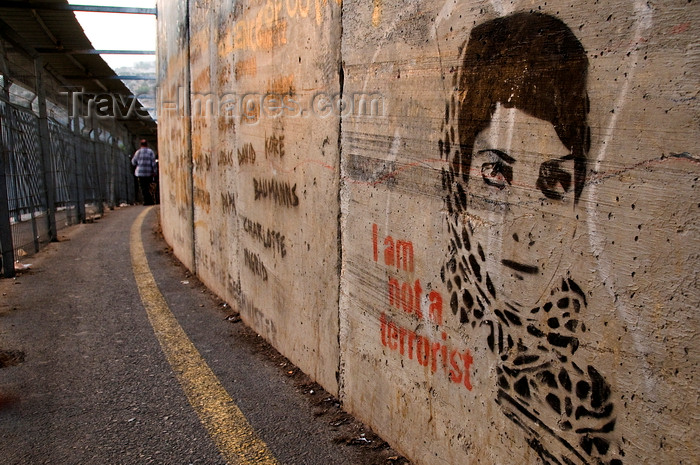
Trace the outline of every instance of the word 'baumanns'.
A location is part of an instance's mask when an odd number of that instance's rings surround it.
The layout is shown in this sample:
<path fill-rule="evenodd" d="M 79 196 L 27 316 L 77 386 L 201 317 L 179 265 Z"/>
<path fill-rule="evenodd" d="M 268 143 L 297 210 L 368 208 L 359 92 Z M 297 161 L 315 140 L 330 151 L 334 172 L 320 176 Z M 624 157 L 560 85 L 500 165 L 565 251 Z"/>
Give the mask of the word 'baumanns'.
<path fill-rule="evenodd" d="M 290 185 L 290 183 L 273 179 L 261 179 L 253 178 L 254 186 L 255 200 L 270 198 L 274 202 L 283 207 L 295 207 L 299 205 L 299 199 L 296 192 L 297 184 Z"/>

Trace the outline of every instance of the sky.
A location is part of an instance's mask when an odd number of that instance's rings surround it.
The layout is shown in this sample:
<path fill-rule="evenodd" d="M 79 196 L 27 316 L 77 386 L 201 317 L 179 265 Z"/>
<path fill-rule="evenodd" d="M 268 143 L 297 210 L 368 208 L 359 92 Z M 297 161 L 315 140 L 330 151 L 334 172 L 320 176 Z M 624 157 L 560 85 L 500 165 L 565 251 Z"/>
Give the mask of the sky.
<path fill-rule="evenodd" d="M 100 50 L 155 50 L 156 42 L 156 19 L 154 15 L 145 15 L 114 13 L 88 12 L 74 12 L 77 18 L 95 49 Z M 151 8 L 155 8 L 155 0 L 68 0 L 68 4 Z M 155 62 L 155 55 L 113 55 L 102 54 L 102 58 L 114 69 L 126 66 L 131 66 L 139 62 Z"/>

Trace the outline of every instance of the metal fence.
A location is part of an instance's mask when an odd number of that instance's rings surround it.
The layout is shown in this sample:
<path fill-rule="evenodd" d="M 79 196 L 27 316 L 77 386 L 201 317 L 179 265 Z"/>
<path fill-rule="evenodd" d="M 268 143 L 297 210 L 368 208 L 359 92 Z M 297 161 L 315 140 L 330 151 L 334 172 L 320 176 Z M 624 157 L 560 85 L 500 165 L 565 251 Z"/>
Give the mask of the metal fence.
<path fill-rule="evenodd" d="M 0 98 L 0 131 L 4 171 L 6 194 L 0 191 L 0 202 L 6 202 L 10 221 L 11 239 L 5 236 L 4 244 L 0 237 L 0 247 L 4 253 L 11 247 L 15 258 L 33 254 L 52 239 L 60 229 L 92 218 L 103 213 L 105 207 L 112 208 L 121 204 L 129 204 L 135 202 L 135 186 L 130 161 L 130 151 L 119 145 L 107 131 L 91 131 L 90 135 L 76 133 L 67 125 L 48 117 L 48 141 L 41 141 L 40 117 L 29 109 L 12 104 Z M 52 192 L 47 192 L 47 185 L 53 186 Z M 13 266 L 3 261 L 2 267 Z"/>

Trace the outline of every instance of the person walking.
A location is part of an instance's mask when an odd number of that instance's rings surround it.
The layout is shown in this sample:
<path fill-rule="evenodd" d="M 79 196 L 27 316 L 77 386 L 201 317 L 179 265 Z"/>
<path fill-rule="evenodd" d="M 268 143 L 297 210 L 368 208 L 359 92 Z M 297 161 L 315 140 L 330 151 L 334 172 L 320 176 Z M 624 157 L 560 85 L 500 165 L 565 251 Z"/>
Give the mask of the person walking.
<path fill-rule="evenodd" d="M 144 139 L 140 141 L 140 149 L 136 151 L 131 161 L 132 165 L 136 166 L 135 173 L 142 194 L 144 205 L 154 205 L 154 200 L 150 190 L 151 182 L 156 174 L 157 166 L 154 152 L 148 146 L 148 142 Z"/>

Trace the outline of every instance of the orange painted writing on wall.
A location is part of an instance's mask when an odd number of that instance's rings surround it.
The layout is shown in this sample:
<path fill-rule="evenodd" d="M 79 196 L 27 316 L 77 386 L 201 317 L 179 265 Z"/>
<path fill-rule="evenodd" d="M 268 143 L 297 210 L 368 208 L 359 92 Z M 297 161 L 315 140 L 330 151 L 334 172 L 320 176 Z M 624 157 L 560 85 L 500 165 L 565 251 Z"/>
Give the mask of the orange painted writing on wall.
<path fill-rule="evenodd" d="M 386 236 L 383 242 L 384 248 L 383 254 L 385 266 L 396 266 L 397 270 L 402 269 L 405 271 L 414 272 L 414 252 L 412 242 L 401 240 L 395 240 L 390 236 Z M 373 258 L 376 263 L 379 257 L 378 230 L 378 226 L 373 223 L 373 232 L 372 236 L 373 242 Z"/>
<path fill-rule="evenodd" d="M 255 76 L 257 73 L 257 57 L 253 56 L 235 63 L 235 78 L 238 80 L 245 76 Z"/>
<path fill-rule="evenodd" d="M 260 13 L 254 21 L 239 20 L 235 25 L 234 44 L 234 50 L 270 50 L 279 46 L 287 43 L 287 24 L 286 20 L 282 20 L 272 23 L 266 23 L 260 20 L 262 16 Z"/>
<path fill-rule="evenodd" d="M 473 358 L 469 349 L 462 351 L 450 346 L 447 333 L 441 332 L 441 340 L 434 340 L 427 336 L 421 335 L 396 323 L 382 313 L 380 317 L 380 333 L 382 345 L 411 360 L 415 360 L 421 367 L 428 367 L 434 375 L 439 370 L 446 375 L 451 382 L 463 385 L 468 390 L 472 390 L 470 374 L 470 367 L 473 362 Z"/>
<path fill-rule="evenodd" d="M 268 82 L 267 87 L 268 93 L 273 94 L 287 94 L 291 95 L 295 94 L 296 90 L 294 83 L 295 78 L 293 74 L 288 74 L 290 75 L 285 75 L 276 77 Z"/>
<path fill-rule="evenodd" d="M 417 320 L 433 323 L 437 328 L 443 324 L 443 296 L 436 290 L 424 291 L 420 279 L 406 278 L 414 273 L 415 269 L 414 247 L 412 242 L 395 238 L 388 234 L 381 240 L 377 224 L 372 224 L 372 257 L 374 262 L 383 264 L 396 274 L 388 276 L 387 302 L 391 310 L 410 315 Z M 383 346 L 409 360 L 415 360 L 420 366 L 428 367 L 433 374 L 442 373 L 452 382 L 462 385 L 468 390 L 472 389 L 470 370 L 473 360 L 470 350 L 453 348 L 445 331 L 440 332 L 439 340 L 404 327 L 392 319 L 386 312 L 382 312 L 380 318 L 380 338 Z"/>
<path fill-rule="evenodd" d="M 397 278 L 389 278 L 388 285 L 388 297 L 389 305 L 398 310 L 402 310 L 407 313 L 414 314 L 416 318 L 423 319 L 423 313 L 421 307 L 422 287 L 418 279 L 412 284 L 408 282 L 402 282 Z M 442 324 L 442 313 L 443 303 L 441 294 L 436 291 L 432 291 L 427 295 L 430 303 L 428 310 L 428 318 L 438 325 Z"/>
<path fill-rule="evenodd" d="M 330 4 L 334 3 L 338 6 L 342 5 L 342 0 L 331 1 L 327 0 L 266 0 L 260 9 L 253 13 L 246 19 L 239 19 L 236 23 L 234 37 L 234 50 L 269 50 L 287 43 L 287 19 L 302 19 L 315 17 L 316 24 L 320 25 L 324 22 L 324 18 L 331 15 L 326 12 Z"/>

